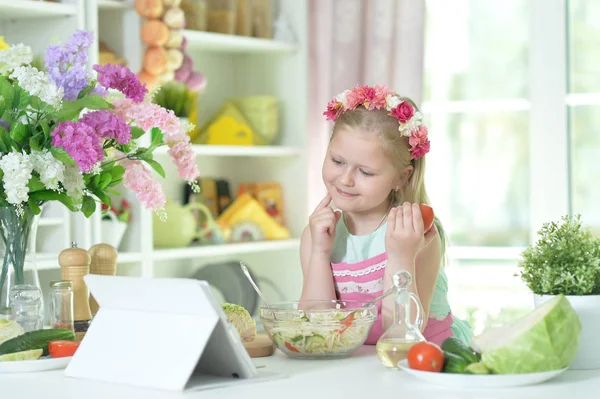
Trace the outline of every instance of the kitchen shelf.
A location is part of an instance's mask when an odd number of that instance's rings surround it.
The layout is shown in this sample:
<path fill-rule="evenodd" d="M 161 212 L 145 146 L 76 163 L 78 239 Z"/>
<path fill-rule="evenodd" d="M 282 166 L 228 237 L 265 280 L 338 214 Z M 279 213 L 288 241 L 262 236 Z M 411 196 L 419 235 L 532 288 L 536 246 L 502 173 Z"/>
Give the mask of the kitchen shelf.
<path fill-rule="evenodd" d="M 131 8 L 130 4 L 129 3 L 125 1 L 109 0 L 99 0 L 97 1 L 98 9 L 101 10 L 125 10 Z"/>
<path fill-rule="evenodd" d="M 43 217 L 39 219 L 38 225 L 39 227 L 46 226 L 59 226 L 63 225 L 66 221 L 62 218 L 48 217 Z"/>
<path fill-rule="evenodd" d="M 193 145 L 194 152 L 198 155 L 207 156 L 222 156 L 245 157 L 292 157 L 301 155 L 303 152 L 302 148 L 283 146 L 236 146 L 232 145 L 228 146 L 218 145 Z M 168 150 L 167 146 L 162 146 L 156 149 L 155 154 L 166 154 Z"/>
<path fill-rule="evenodd" d="M 273 251 L 278 251 L 288 249 L 299 249 L 300 239 L 287 239 L 285 240 L 279 240 L 255 242 L 238 243 L 228 244 L 194 246 L 182 248 L 164 249 L 154 249 L 152 256 L 153 261 L 160 261 L 182 259 L 201 258 L 215 256 L 221 256 L 225 255 L 230 256 L 235 254 L 264 252 Z"/>
<path fill-rule="evenodd" d="M 183 36 L 188 40 L 188 51 L 199 50 L 217 52 L 246 54 L 259 53 L 284 54 L 290 54 L 297 51 L 297 46 L 289 43 L 268 39 L 256 38 L 225 34 L 190 30 L 183 30 Z"/>
<path fill-rule="evenodd" d="M 27 0 L 0 0 L 0 19 L 17 19 L 40 18 L 67 16 L 73 16 L 77 15 L 77 8 L 71 4 L 67 4 L 50 2 L 46 2 Z"/>
<path fill-rule="evenodd" d="M 36 264 L 38 270 L 48 270 L 59 269 L 60 267 L 58 260 L 59 253 L 36 253 Z M 142 257 L 140 252 L 123 252 L 118 254 L 117 264 L 122 264 L 135 263 L 140 262 Z"/>

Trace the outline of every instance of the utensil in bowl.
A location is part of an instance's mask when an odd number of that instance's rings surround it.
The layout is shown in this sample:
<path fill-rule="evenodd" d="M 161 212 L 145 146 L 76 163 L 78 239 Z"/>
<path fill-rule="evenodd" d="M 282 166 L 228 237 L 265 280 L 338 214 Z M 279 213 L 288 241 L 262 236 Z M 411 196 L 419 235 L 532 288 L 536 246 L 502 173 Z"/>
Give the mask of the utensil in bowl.
<path fill-rule="evenodd" d="M 271 307 L 265 297 L 260 290 L 250 274 L 247 265 L 242 261 L 240 261 L 240 266 L 244 274 L 252 285 L 255 290 L 261 298 L 267 307 L 269 308 Z"/>

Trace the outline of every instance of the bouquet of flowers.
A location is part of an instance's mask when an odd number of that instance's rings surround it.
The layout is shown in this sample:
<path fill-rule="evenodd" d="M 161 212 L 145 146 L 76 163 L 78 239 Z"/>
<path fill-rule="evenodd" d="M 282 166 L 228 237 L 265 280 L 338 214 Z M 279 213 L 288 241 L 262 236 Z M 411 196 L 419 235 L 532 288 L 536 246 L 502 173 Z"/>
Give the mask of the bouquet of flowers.
<path fill-rule="evenodd" d="M 180 177 L 193 184 L 199 174 L 188 137 L 174 113 L 152 102 L 152 96 L 128 68 L 118 65 L 93 65 L 97 78 L 87 68 L 87 50 L 93 41 L 92 33 L 77 30 L 64 45 L 50 45 L 46 51 L 45 64 L 47 72 L 41 71 L 30 65 L 33 58 L 31 49 L 23 44 L 14 45 L 0 52 L 0 172 L 2 180 L 0 187 L 0 206 L 13 205 L 20 214 L 26 205 L 36 214 L 40 211 L 39 205 L 49 200 L 58 200 L 73 211 L 82 211 L 88 218 L 96 209 L 96 202 L 100 201 L 110 207 L 110 193 L 117 193 L 110 188 L 123 182 L 124 186 L 134 191 L 142 204 L 155 211 L 162 212 L 166 200 L 163 192 L 148 166 L 164 177 L 164 169 L 153 158 L 152 152 L 159 146 L 168 145 L 170 154 L 177 166 Z M 138 139 L 150 134 L 147 147 L 138 145 Z"/>
<path fill-rule="evenodd" d="M 33 216 L 40 213 L 42 204 L 48 201 L 59 201 L 72 211 L 80 211 L 88 218 L 95 212 L 99 202 L 111 207 L 111 194 L 120 194 L 112 188 L 120 184 L 133 191 L 141 203 L 164 218 L 166 198 L 152 170 L 165 177 L 163 167 L 153 157 L 153 150 L 166 144 L 180 176 L 196 189 L 195 182 L 199 175 L 189 138 L 174 113 L 154 103 L 148 90 L 128 68 L 118 65 L 94 65 L 91 72 L 87 67 L 87 51 L 93 42 L 93 33 L 78 30 L 65 43 L 48 46 L 45 56 L 45 72 L 32 66 L 33 56 L 31 47 L 19 43 L 0 50 L 0 232 L 5 246 L 4 261 L 0 278 L 0 289 L 4 283 L 10 263 L 15 267 L 16 284 L 21 284 L 23 263 Z"/>

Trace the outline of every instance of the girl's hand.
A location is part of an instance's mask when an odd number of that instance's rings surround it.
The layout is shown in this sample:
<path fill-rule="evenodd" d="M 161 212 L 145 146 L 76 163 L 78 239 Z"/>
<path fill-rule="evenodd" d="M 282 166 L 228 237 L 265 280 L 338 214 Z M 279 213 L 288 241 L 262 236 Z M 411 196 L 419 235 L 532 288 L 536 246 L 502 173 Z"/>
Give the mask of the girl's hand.
<path fill-rule="evenodd" d="M 391 209 L 388 215 L 387 224 L 386 240 L 385 244 L 388 257 L 397 260 L 405 260 L 410 262 L 414 261 L 419 251 L 426 247 L 437 235 L 435 227 L 425 234 L 423 220 L 419 205 L 406 202 L 402 205 Z"/>
<path fill-rule="evenodd" d="M 312 214 L 309 218 L 309 225 L 311 234 L 312 246 L 312 251 L 330 256 L 335 236 L 335 231 L 336 225 L 341 216 L 341 211 L 333 211 L 333 209 L 328 206 L 331 201 L 331 196 L 328 194 L 317 206 Z"/>

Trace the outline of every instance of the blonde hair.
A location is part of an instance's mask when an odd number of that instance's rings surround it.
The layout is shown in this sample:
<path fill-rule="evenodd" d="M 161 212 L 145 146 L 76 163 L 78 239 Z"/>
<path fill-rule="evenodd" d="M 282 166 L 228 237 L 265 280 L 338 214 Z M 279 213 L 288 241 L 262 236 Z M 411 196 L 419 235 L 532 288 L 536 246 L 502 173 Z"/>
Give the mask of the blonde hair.
<path fill-rule="evenodd" d="M 346 111 L 340 114 L 335 122 L 330 141 L 342 127 L 354 128 L 376 134 L 381 140 L 381 147 L 384 153 L 393 164 L 399 174 L 409 165 L 413 165 L 413 171 L 404 186 L 390 192 L 390 200 L 395 204 L 401 204 L 405 202 L 425 204 L 430 203 L 426 190 L 424 181 L 426 161 L 424 156 L 417 159 L 412 159 L 409 150 L 408 138 L 401 135 L 398 130 L 398 119 L 389 116 L 389 112 L 384 109 L 369 110 L 363 107 L 357 107 L 356 109 Z M 444 263 L 446 240 L 445 233 L 439 220 L 436 216 L 434 221 L 442 242 L 442 259 Z M 418 111 L 418 107 L 409 98 L 401 98 L 407 101 Z"/>

